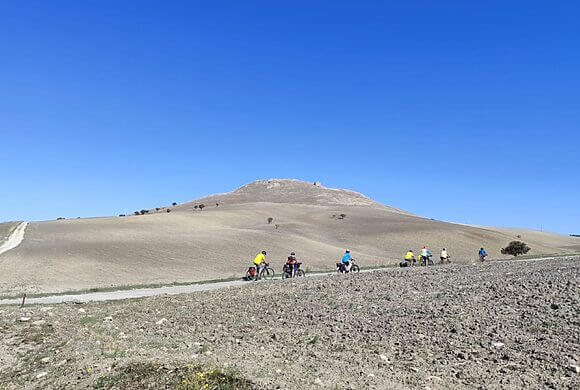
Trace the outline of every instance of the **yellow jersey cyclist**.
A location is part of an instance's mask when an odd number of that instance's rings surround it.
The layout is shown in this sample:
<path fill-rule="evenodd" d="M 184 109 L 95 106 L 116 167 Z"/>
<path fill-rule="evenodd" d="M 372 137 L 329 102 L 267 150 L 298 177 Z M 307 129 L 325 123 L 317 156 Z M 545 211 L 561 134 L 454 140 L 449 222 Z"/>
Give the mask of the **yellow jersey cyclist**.
<path fill-rule="evenodd" d="M 262 252 L 255 256 L 254 260 L 253 260 L 256 270 L 254 277 L 255 280 L 258 280 L 261 271 L 264 267 L 266 262 L 266 251 L 262 251 Z"/>
<path fill-rule="evenodd" d="M 410 248 L 406 254 L 404 259 L 408 266 L 414 265 L 414 264 L 416 261 L 415 256 L 412 250 Z"/>

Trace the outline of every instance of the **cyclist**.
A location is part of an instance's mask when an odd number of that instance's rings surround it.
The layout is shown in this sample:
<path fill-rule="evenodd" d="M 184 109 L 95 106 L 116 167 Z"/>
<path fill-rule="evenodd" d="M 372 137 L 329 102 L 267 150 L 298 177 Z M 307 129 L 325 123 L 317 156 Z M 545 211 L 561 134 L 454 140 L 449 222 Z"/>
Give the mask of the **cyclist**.
<path fill-rule="evenodd" d="M 262 252 L 255 256 L 254 260 L 253 260 L 256 270 L 255 276 L 255 280 L 258 280 L 261 269 L 263 269 L 264 266 L 266 261 L 266 251 L 262 251 Z"/>
<path fill-rule="evenodd" d="M 440 254 L 440 260 L 442 264 L 447 261 L 448 262 L 450 261 L 449 258 L 450 257 L 447 252 L 446 248 L 443 248 Z"/>
<path fill-rule="evenodd" d="M 287 260 L 287 265 L 289 268 L 290 266 L 293 271 L 292 276 L 294 277 L 296 274 L 298 267 L 298 261 L 297 263 L 295 252 L 291 252 L 291 253 Z"/>
<path fill-rule="evenodd" d="M 416 261 L 415 256 L 412 250 L 413 249 L 408 249 L 408 251 L 405 256 L 405 262 L 407 262 L 407 265 L 410 266 L 414 265 Z"/>
<path fill-rule="evenodd" d="M 479 257 L 481 262 L 483 262 L 484 261 L 486 256 L 487 256 L 487 253 L 483 247 L 481 249 L 480 247 L 479 253 Z"/>
<path fill-rule="evenodd" d="M 432 254 L 430 250 L 428 250 L 426 246 L 424 246 L 420 254 L 422 264 L 428 265 L 429 258 L 433 255 Z"/>
<path fill-rule="evenodd" d="M 350 268 L 350 263 L 351 257 L 350 250 L 347 249 L 344 254 L 341 261 L 343 267 L 345 271 L 345 272 L 349 272 Z"/>

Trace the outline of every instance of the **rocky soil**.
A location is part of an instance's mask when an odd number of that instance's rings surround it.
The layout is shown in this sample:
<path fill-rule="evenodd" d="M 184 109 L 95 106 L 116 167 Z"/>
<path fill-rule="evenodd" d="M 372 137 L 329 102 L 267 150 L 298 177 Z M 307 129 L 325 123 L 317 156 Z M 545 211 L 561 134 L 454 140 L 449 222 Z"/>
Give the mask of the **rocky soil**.
<path fill-rule="evenodd" d="M 547 261 L 438 266 L 427 268 L 391 269 L 353 275 L 335 275 L 293 280 L 252 283 L 246 286 L 171 297 L 158 297 L 120 302 L 0 308 L 0 389 L 105 388 L 199 388 L 200 382 L 190 386 L 183 377 L 184 367 L 230 370 L 247 386 L 263 389 L 301 389 L 308 388 L 351 389 L 441 389 L 458 388 L 481 389 L 539 388 L 576 389 L 580 387 L 580 257 Z M 205 374 L 197 372 L 193 377 L 202 380 Z"/>

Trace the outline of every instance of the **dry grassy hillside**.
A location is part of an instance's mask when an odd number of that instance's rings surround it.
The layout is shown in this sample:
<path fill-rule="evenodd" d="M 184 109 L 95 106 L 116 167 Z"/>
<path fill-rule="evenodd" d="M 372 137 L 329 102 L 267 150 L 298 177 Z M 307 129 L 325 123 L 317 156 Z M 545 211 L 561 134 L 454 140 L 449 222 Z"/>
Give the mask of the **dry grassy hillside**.
<path fill-rule="evenodd" d="M 444 245 L 457 262 L 472 261 L 480 246 L 485 246 L 493 258 L 500 258 L 499 249 L 516 237 L 513 232 L 459 225 L 424 219 L 378 203 L 356 192 L 331 189 L 293 180 L 270 180 L 254 182 L 229 194 L 216 195 L 173 207 L 168 214 L 165 209 L 138 216 L 67 220 L 30 223 L 20 246 L 0 256 L 0 294 L 7 295 L 23 292 L 50 292 L 124 285 L 194 281 L 242 276 L 254 255 L 264 249 L 268 251 L 268 258 L 278 272 L 290 251 L 295 251 L 308 270 L 331 269 L 345 248 L 350 248 L 362 266 L 395 265 L 409 247 L 417 249 L 427 244 L 436 254 Z M 533 248 L 529 254 L 572 252 L 576 238 L 524 232 L 521 237 Z M 202 203 L 207 206 L 201 211 L 192 207 Z"/>

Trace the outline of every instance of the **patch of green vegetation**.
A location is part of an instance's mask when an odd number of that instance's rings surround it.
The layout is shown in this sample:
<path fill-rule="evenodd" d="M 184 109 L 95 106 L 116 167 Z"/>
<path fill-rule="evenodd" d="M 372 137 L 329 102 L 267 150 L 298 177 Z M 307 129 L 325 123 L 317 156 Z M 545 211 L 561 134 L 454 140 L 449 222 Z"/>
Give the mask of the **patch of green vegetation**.
<path fill-rule="evenodd" d="M 118 389 L 131 388 L 136 389 L 147 388 L 185 390 L 211 389 L 216 390 L 244 390 L 257 389 L 256 385 L 242 377 L 237 371 L 229 369 L 224 370 L 215 368 L 207 368 L 200 365 L 189 364 L 178 368 L 172 368 L 156 363 L 132 363 L 126 366 L 118 367 L 111 373 L 98 377 L 93 386 L 96 389 Z"/>
<path fill-rule="evenodd" d="M 108 358 L 116 359 L 121 358 L 126 356 L 127 352 L 123 350 L 118 349 L 114 349 L 112 350 L 103 350 L 101 353 L 103 357 Z"/>
<path fill-rule="evenodd" d="M 317 344 L 319 340 L 319 336 L 317 335 L 315 335 L 312 339 L 308 341 L 309 346 L 310 345 L 313 345 Z"/>
<path fill-rule="evenodd" d="M 199 350 L 198 353 L 200 354 L 204 354 L 210 350 L 209 346 L 206 344 L 202 344 L 204 345 L 201 345 Z"/>
<path fill-rule="evenodd" d="M 97 323 L 97 319 L 93 316 L 85 316 L 80 319 L 80 324 L 83 325 L 92 325 L 96 323 Z"/>

